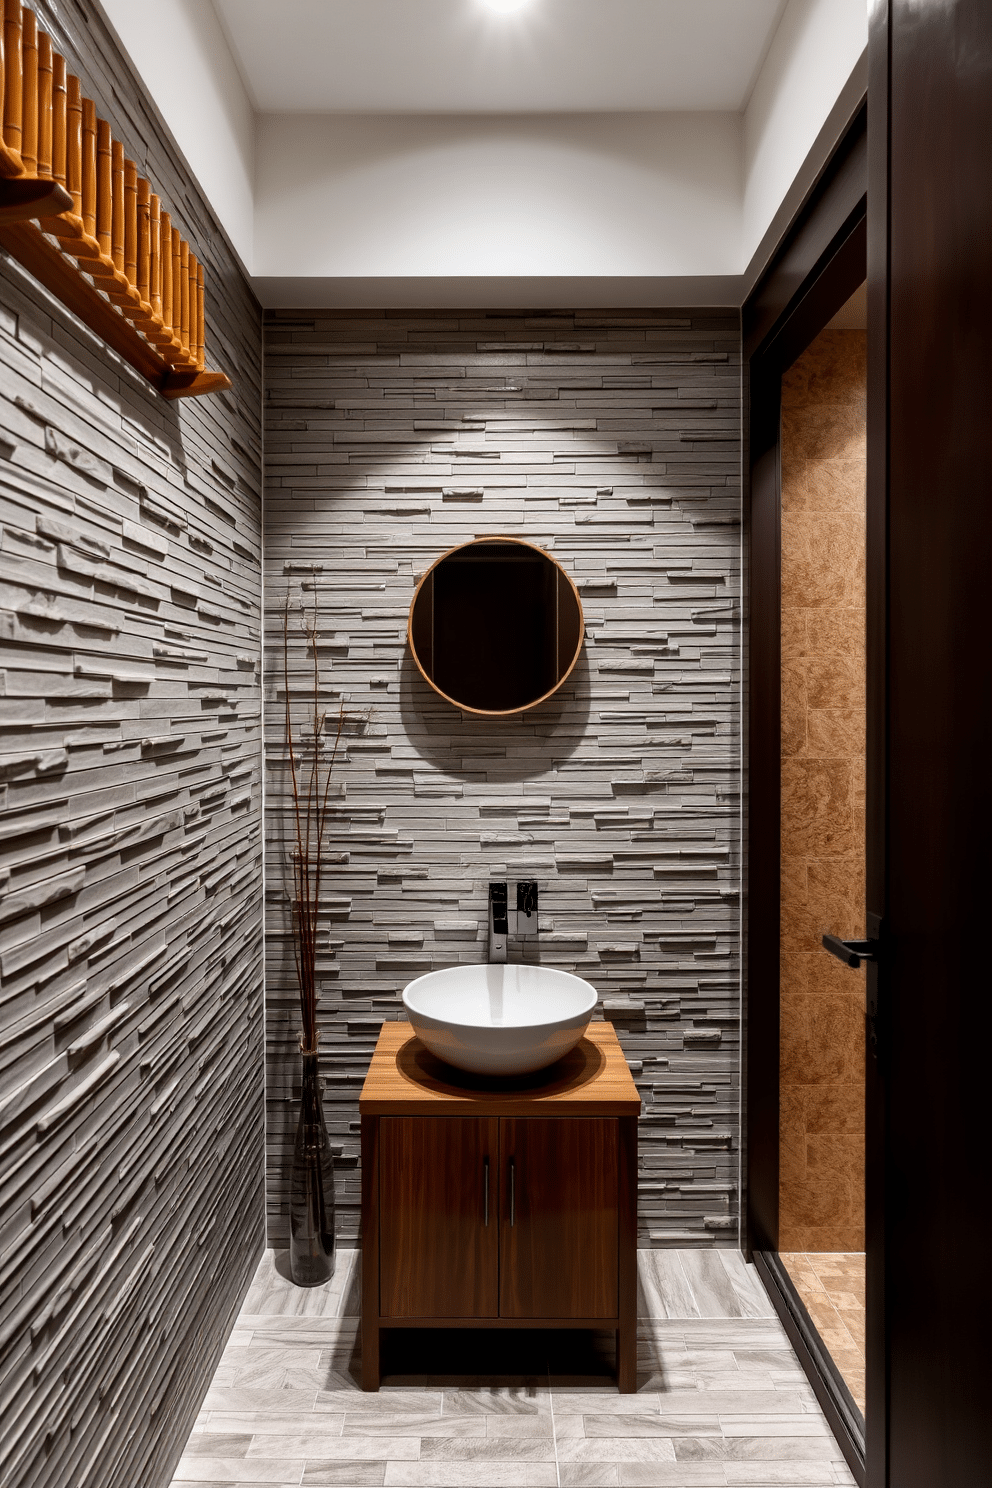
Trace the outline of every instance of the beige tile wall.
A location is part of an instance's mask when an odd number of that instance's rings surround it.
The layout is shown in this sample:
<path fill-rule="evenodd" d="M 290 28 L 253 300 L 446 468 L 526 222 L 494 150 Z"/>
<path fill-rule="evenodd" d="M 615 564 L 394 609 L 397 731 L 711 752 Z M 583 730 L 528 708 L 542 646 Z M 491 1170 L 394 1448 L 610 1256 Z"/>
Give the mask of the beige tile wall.
<path fill-rule="evenodd" d="M 782 480 L 782 922 L 780 1250 L 857 1251 L 864 1244 L 864 974 L 848 970 L 821 949 L 823 930 L 853 936 L 864 934 L 865 580 L 865 332 L 827 329 L 816 339 L 783 379 Z"/>

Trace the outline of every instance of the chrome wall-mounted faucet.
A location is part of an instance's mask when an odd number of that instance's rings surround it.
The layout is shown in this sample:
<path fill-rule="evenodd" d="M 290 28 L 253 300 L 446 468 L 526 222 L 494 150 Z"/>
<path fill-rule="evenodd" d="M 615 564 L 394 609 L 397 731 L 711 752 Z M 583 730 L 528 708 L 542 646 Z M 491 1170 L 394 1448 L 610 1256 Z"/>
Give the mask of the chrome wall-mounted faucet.
<path fill-rule="evenodd" d="M 508 902 L 508 884 L 503 881 L 489 883 L 489 935 L 488 958 L 490 963 L 505 963 L 507 959 L 507 942 L 511 932 L 518 938 L 536 938 L 538 931 L 538 885 L 536 881 L 528 880 L 516 882 L 516 909 L 510 910 Z"/>
<path fill-rule="evenodd" d="M 509 933 L 507 898 L 507 883 L 503 882 L 489 882 L 489 934 L 488 959 L 490 963 L 505 963 L 507 959 L 507 941 Z"/>

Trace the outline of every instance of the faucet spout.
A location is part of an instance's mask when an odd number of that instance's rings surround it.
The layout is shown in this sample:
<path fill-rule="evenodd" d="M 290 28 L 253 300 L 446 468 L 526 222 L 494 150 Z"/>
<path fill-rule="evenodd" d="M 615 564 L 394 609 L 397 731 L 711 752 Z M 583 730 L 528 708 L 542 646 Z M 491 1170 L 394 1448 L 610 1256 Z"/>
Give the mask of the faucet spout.
<path fill-rule="evenodd" d="M 491 964 L 501 964 L 507 962 L 507 943 L 509 931 L 507 904 L 507 882 L 491 882 L 489 886 L 489 926 L 488 959 Z"/>

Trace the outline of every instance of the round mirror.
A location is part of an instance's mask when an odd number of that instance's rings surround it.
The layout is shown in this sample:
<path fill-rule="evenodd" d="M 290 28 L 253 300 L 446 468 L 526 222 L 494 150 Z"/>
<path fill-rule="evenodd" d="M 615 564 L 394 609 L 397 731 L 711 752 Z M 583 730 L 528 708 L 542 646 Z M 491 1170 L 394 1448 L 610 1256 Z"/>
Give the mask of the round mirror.
<path fill-rule="evenodd" d="M 421 579 L 411 605 L 407 634 L 414 660 L 428 684 L 448 701 L 469 712 L 492 715 L 516 713 L 535 706 L 553 694 L 573 670 L 582 648 L 583 611 L 575 585 L 560 565 L 538 547 L 517 538 L 480 538 L 443 554 Z"/>

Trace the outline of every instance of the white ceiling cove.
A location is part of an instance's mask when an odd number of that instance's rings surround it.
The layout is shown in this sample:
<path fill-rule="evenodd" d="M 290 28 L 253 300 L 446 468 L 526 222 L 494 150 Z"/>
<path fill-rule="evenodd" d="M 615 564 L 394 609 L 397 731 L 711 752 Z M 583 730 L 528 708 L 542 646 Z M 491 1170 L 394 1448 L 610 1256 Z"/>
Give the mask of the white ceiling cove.
<path fill-rule="evenodd" d="M 212 0 L 253 104 L 260 113 L 526 113 L 626 111 L 740 111 L 745 105 L 785 6 L 785 0 L 530 0 L 517 14 L 497 15 L 481 0 L 277 0 Z"/>

